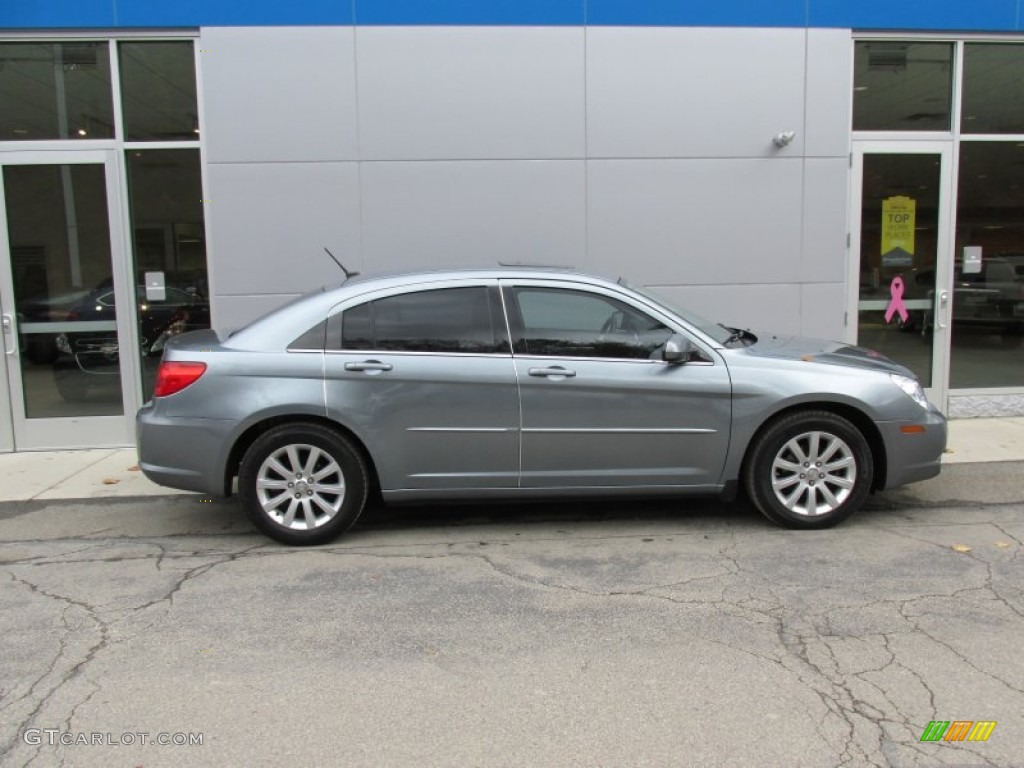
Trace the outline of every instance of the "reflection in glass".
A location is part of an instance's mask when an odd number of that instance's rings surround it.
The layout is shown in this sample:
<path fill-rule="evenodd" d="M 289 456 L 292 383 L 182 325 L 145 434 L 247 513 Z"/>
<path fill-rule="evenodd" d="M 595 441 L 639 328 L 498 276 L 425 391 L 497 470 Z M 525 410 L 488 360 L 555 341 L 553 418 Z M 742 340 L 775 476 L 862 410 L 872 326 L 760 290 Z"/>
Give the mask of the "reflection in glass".
<path fill-rule="evenodd" d="M 1024 133 L 1024 45 L 970 43 L 965 46 L 963 85 L 963 101 L 961 129 L 964 133 Z"/>
<path fill-rule="evenodd" d="M 138 316 L 144 399 L 151 397 L 157 367 L 166 341 L 178 333 L 210 327 L 210 312 L 205 241 L 205 230 L 199 150 L 188 148 L 161 150 L 130 150 L 126 152 L 136 281 L 138 288 Z M 162 293 L 151 286 L 162 280 L 164 287 Z"/>
<path fill-rule="evenodd" d="M 60 139 L 101 139 L 114 137 L 109 49 L 107 43 L 83 42 L 49 43 L 33 42 L 0 42 L 0 141 Z"/>
<path fill-rule="evenodd" d="M 951 109 L 953 45 L 949 43 L 915 43 L 885 40 L 856 42 L 855 47 L 855 71 L 853 113 L 853 130 L 946 131 L 951 129 Z"/>
<path fill-rule="evenodd" d="M 145 141 L 198 140 L 199 132 L 194 55 L 192 41 L 142 42 L 120 42 L 118 46 L 125 138 L 129 141 Z"/>
<path fill-rule="evenodd" d="M 123 414 L 115 307 L 103 298 L 112 295 L 112 268 L 104 165 L 97 164 L 5 166 L 3 172 L 15 305 L 18 317 L 19 355 L 26 418 L 114 415 Z"/>
<path fill-rule="evenodd" d="M 862 199 L 858 344 L 874 349 L 907 366 L 917 374 L 924 386 L 931 386 L 932 349 L 930 332 L 934 323 L 933 312 L 935 290 L 939 208 L 940 156 L 930 154 L 865 154 L 863 161 L 863 194 Z M 899 299 L 908 312 L 905 319 L 897 313 L 886 314 L 895 299 Z"/>
<path fill-rule="evenodd" d="M 1024 205 L 1024 148 L 1016 142 L 962 142 L 960 152 L 955 263 L 951 317 L 952 337 L 950 383 L 951 388 L 1012 387 L 1024 385 Z M 965 248 L 980 249 L 980 264 L 964 259 Z"/>

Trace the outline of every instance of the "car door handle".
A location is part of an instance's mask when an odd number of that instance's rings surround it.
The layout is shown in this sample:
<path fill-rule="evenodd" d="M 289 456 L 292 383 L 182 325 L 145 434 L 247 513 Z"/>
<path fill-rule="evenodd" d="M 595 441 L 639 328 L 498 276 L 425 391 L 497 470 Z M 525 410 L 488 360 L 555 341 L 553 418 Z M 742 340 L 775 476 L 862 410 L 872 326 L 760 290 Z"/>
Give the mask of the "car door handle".
<path fill-rule="evenodd" d="M 530 376 L 545 377 L 564 377 L 568 378 L 576 376 L 576 372 L 559 366 L 540 368 L 529 368 L 528 372 Z"/>
<path fill-rule="evenodd" d="M 344 365 L 345 370 L 352 371 L 366 371 L 373 372 L 388 371 L 392 370 L 393 365 L 375 360 L 368 360 L 360 362 L 349 362 Z"/>

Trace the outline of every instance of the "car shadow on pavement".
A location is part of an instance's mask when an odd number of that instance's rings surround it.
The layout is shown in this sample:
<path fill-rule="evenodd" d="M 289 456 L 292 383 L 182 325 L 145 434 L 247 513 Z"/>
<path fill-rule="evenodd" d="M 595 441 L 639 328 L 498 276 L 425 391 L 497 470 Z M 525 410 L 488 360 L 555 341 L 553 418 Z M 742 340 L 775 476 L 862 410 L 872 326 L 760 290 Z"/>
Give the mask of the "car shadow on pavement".
<path fill-rule="evenodd" d="M 732 502 L 708 499 L 676 498 L 653 500 L 621 499 L 601 501 L 582 501 L 515 503 L 511 502 L 413 505 L 394 505 L 374 504 L 368 508 L 352 532 L 391 529 L 405 530 L 477 526 L 483 528 L 496 526 L 549 524 L 568 525 L 604 522 L 649 523 L 680 522 L 698 528 L 732 526 L 770 526 L 745 499 Z"/>

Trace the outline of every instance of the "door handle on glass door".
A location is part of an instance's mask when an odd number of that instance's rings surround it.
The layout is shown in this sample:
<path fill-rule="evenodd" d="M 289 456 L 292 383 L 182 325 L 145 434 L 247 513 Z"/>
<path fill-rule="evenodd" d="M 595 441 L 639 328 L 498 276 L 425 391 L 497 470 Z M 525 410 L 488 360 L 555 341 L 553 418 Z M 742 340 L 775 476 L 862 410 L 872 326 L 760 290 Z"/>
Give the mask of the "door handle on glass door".
<path fill-rule="evenodd" d="M 944 290 L 939 292 L 939 308 L 937 315 L 939 320 L 938 325 L 939 328 L 946 328 L 948 324 L 946 318 L 946 314 L 948 310 L 949 298 L 949 292 Z"/>
<path fill-rule="evenodd" d="M 8 355 L 13 355 L 17 354 L 17 337 L 14 328 L 14 321 L 12 316 L 5 313 L 2 317 L 2 324 L 4 340 L 5 353 Z"/>

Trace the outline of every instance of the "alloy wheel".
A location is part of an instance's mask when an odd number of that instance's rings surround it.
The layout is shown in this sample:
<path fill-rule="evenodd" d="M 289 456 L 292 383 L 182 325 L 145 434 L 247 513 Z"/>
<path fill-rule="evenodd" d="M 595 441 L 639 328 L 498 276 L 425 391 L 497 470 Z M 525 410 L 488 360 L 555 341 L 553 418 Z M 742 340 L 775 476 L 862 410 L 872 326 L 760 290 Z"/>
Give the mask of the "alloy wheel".
<path fill-rule="evenodd" d="M 776 498 L 785 508 L 798 515 L 812 517 L 826 514 L 838 508 L 853 492 L 857 476 L 857 464 L 852 449 L 844 440 L 828 432 L 813 431 L 800 434 L 787 441 L 776 454 L 771 466 L 771 485 Z"/>
<path fill-rule="evenodd" d="M 321 527 L 337 515 L 342 506 L 346 491 L 344 474 L 338 462 L 323 449 L 309 444 L 289 444 L 274 451 L 265 458 L 258 471 L 256 481 L 257 499 L 265 514 L 276 523 L 290 530 L 306 531 Z"/>

